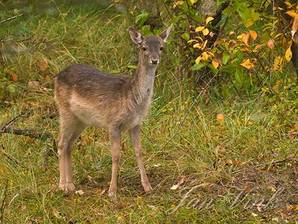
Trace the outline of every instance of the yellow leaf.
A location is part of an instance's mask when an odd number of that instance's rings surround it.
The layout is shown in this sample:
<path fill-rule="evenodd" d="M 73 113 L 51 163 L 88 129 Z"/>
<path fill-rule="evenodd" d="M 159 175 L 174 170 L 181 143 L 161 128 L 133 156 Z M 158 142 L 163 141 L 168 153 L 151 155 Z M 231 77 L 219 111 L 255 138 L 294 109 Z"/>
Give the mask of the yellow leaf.
<path fill-rule="evenodd" d="M 191 5 L 195 5 L 193 4 L 197 3 L 198 0 L 190 0 Z"/>
<path fill-rule="evenodd" d="M 254 64 L 249 60 L 251 59 L 247 59 L 243 61 L 240 65 L 249 70 L 250 68 L 251 70 L 254 66 Z"/>
<path fill-rule="evenodd" d="M 196 26 L 195 32 L 200 32 L 206 28 L 203 26 L 198 26 L 197 28 Z"/>
<path fill-rule="evenodd" d="M 213 67 L 216 69 L 219 67 L 219 62 L 217 60 L 213 59 L 212 62 Z"/>
<path fill-rule="evenodd" d="M 249 43 L 248 45 L 250 34 L 248 33 L 243 33 L 242 36 L 242 42 L 246 44 L 244 45 L 247 45 L 248 47 Z"/>
<path fill-rule="evenodd" d="M 183 4 L 183 1 L 177 1 L 173 4 L 173 8 L 177 8 L 176 7 Z"/>
<path fill-rule="evenodd" d="M 292 55 L 291 47 L 290 47 L 286 50 L 285 54 L 285 58 L 289 63 L 290 59 L 291 61 Z"/>
<path fill-rule="evenodd" d="M 193 48 L 199 48 L 200 49 L 201 48 L 201 44 L 199 43 L 197 43 L 193 45 Z"/>
<path fill-rule="evenodd" d="M 214 20 L 214 18 L 210 16 L 208 17 L 207 17 L 205 22 L 206 22 L 207 25 L 210 21 Z"/>
<path fill-rule="evenodd" d="M 274 60 L 273 69 L 275 71 L 281 71 L 282 69 L 283 58 L 281 56 L 277 56 Z"/>
<path fill-rule="evenodd" d="M 291 11 L 288 11 L 285 13 L 294 18 L 297 16 L 298 16 L 298 14 L 293 10 L 289 10 Z"/>
<path fill-rule="evenodd" d="M 256 40 L 257 36 L 257 32 L 253 30 L 250 30 L 249 33 L 253 40 Z"/>
<path fill-rule="evenodd" d="M 209 56 L 210 55 L 206 52 L 203 52 L 202 54 L 202 58 L 204 61 L 208 60 Z"/>
<path fill-rule="evenodd" d="M 223 122 L 224 120 L 224 115 L 222 114 L 217 114 L 216 119 L 218 122 Z"/>
<path fill-rule="evenodd" d="M 201 56 L 200 56 L 196 58 L 195 63 L 198 64 L 201 62 L 202 58 Z"/>
<path fill-rule="evenodd" d="M 295 5 L 290 3 L 291 2 L 286 1 L 284 2 L 288 8 L 291 8 Z"/>
<path fill-rule="evenodd" d="M 202 32 L 204 36 L 208 35 L 209 33 L 209 32 L 208 28 L 205 28 L 205 30 L 204 28 Z"/>

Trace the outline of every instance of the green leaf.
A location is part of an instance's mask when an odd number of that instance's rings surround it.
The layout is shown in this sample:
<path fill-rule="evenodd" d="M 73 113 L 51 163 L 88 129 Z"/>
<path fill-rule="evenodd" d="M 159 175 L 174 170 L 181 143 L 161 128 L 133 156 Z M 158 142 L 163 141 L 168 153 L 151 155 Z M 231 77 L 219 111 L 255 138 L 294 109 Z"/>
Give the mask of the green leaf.
<path fill-rule="evenodd" d="M 226 52 L 223 53 L 223 58 L 222 58 L 224 66 L 226 63 L 227 65 L 227 61 L 228 62 L 230 58 L 230 54 L 229 54 Z"/>
<path fill-rule="evenodd" d="M 190 38 L 190 36 L 188 32 L 186 32 L 181 35 L 181 36 L 184 40 L 188 41 Z"/>
<path fill-rule="evenodd" d="M 143 26 L 146 21 L 147 21 L 149 17 L 149 13 L 144 11 L 142 13 L 136 16 L 135 23 L 139 26 Z"/>
<path fill-rule="evenodd" d="M 192 71 L 198 71 L 207 66 L 207 63 L 200 63 L 198 64 L 194 64 L 191 68 Z"/>

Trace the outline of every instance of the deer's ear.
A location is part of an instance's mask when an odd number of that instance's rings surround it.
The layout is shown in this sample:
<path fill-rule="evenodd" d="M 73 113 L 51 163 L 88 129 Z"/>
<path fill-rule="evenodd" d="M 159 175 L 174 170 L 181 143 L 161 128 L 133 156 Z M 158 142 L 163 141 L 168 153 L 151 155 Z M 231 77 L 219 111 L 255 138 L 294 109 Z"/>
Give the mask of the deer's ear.
<path fill-rule="evenodd" d="M 166 41 L 169 36 L 170 32 L 172 28 L 172 25 L 169 26 L 169 27 L 160 34 L 160 37 L 165 43 Z"/>
<path fill-rule="evenodd" d="M 131 38 L 134 43 L 139 45 L 140 44 L 142 43 L 143 39 L 142 35 L 141 34 L 141 33 L 136 30 L 132 28 L 129 28 L 128 30 Z"/>

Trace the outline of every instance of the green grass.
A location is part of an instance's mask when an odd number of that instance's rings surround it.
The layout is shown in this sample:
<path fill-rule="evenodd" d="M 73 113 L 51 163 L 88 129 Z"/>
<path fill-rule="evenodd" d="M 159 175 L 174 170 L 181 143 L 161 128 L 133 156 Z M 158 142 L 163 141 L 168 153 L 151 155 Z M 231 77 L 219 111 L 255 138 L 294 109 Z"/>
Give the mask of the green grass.
<path fill-rule="evenodd" d="M 209 93 L 199 94 L 192 90 L 191 82 L 176 70 L 178 61 L 174 39 L 171 43 L 163 56 L 156 83 L 154 100 L 150 114 L 143 126 L 143 138 L 144 158 L 150 180 L 154 189 L 148 196 L 143 193 L 133 151 L 126 135 L 125 137 L 120 169 L 118 202 L 111 202 L 107 195 L 111 172 L 111 162 L 108 137 L 106 131 L 93 128 L 86 130 L 76 144 L 73 151 L 74 177 L 77 190 L 84 190 L 84 195 L 65 195 L 57 190 L 58 176 L 57 158 L 53 156 L 49 158 L 47 170 L 43 168 L 44 159 L 43 154 L 44 150 L 51 147 L 51 141 L 7 134 L 0 134 L 0 205 L 4 201 L 3 223 L 264 223 L 285 222 L 294 223 L 298 213 L 293 209 L 298 203 L 294 195 L 297 190 L 297 122 L 295 107 L 295 95 L 286 94 L 286 87 L 275 96 L 263 94 L 251 96 L 238 96 L 220 99 Z M 128 66 L 136 64 L 136 49 L 129 39 L 126 29 L 130 25 L 126 17 L 113 9 L 104 9 L 91 5 L 64 5 L 51 2 L 43 11 L 37 5 L 25 6 L 7 6 L 6 10 L 1 12 L 0 20 L 13 16 L 17 9 L 25 15 L 6 23 L 1 31 L 2 43 L 1 92 L 0 124 L 6 122 L 23 111 L 33 110 L 27 117 L 20 117 L 12 126 L 20 128 L 29 128 L 52 133 L 55 137 L 58 133 L 58 119 L 53 97 L 53 77 L 62 69 L 71 63 L 86 63 L 91 64 L 105 71 L 118 72 L 129 71 Z M 265 208 L 256 205 L 264 197 L 264 205 L 279 189 L 285 189 Z M 186 179 L 177 191 L 169 189 L 182 178 Z M 240 203 L 235 199 L 243 189 L 247 197 Z M 222 123 L 216 120 L 217 113 L 222 113 L 225 119 Z M 49 63 L 44 70 L 40 64 L 43 59 Z M 183 197 L 191 188 L 195 189 L 183 201 Z M 17 74 L 17 81 L 11 81 L 11 74 Z M 208 206 L 201 203 L 212 199 L 212 203 Z M 29 81 L 38 81 L 38 86 L 34 87 Z M 291 79 L 283 85 L 290 86 Z M 196 199 L 199 203 L 192 208 Z M 295 84 L 291 91 L 295 94 Z M 181 201 L 181 206 L 174 211 Z"/>

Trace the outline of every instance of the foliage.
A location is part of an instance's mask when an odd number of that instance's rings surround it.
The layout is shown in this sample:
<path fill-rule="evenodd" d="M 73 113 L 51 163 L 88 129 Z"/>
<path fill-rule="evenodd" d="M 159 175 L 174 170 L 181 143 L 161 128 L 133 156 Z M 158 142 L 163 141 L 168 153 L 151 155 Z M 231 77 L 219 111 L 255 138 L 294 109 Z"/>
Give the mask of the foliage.
<path fill-rule="evenodd" d="M 297 204 L 294 197 L 297 187 L 297 87 L 295 78 L 286 64 L 285 54 L 289 38 L 283 39 L 282 30 L 275 29 L 270 22 L 270 12 L 264 15 L 256 1 L 252 1 L 254 10 L 249 12 L 259 13 L 259 18 L 249 28 L 236 20 L 246 16 L 246 10 L 240 18 L 231 4 L 224 13 L 219 28 L 223 29 L 218 39 L 224 44 L 208 47 L 210 32 L 214 32 L 212 25 L 216 17 L 202 18 L 195 8 L 200 1 L 190 0 L 191 14 L 195 21 L 187 16 L 188 9 L 178 5 L 172 9 L 172 1 L 161 2 L 166 7 L 171 6 L 168 11 L 161 6 L 161 15 L 166 21 L 163 27 L 152 30 L 147 26 L 151 11 L 134 9 L 132 18 L 115 6 L 102 7 L 92 1 L 72 1 L 68 4 L 57 1 L 32 1 L 24 6 L 21 1 L 2 1 L 15 3 L 0 11 L 1 21 L 21 13 L 25 15 L 1 24 L 0 34 L 1 44 L 0 92 L 1 96 L 0 125 L 5 123 L 25 111 L 32 111 L 29 116 L 22 116 L 12 123 L 13 128 L 32 129 L 49 132 L 58 137 L 58 118 L 53 96 L 53 78 L 62 69 L 72 63 L 88 63 L 104 71 L 129 73 L 136 66 L 135 46 L 129 42 L 127 27 L 135 24 L 146 32 L 157 32 L 173 21 L 175 29 L 164 52 L 156 79 L 154 99 L 150 115 L 142 127 L 143 156 L 154 190 L 152 194 L 144 195 L 141 186 L 134 153 L 128 140 L 124 134 L 119 183 L 119 197 L 117 202 L 111 201 L 107 195 L 111 171 L 111 162 L 108 133 L 100 129 L 88 128 L 75 145 L 73 152 L 74 176 L 78 194 L 65 195 L 57 191 L 58 173 L 56 156 L 49 157 L 47 169 L 43 169 L 43 151 L 52 146 L 52 142 L 8 134 L 0 134 L 0 215 L 5 223 L 199 223 L 294 223 L 297 219 Z M 199 56 L 202 69 L 193 71 L 202 73 L 208 67 L 216 76 L 218 81 L 210 90 L 197 92 L 191 88 L 191 80 L 186 75 Z M 265 207 L 262 201 L 277 195 L 278 189 L 284 189 L 283 193 L 274 198 L 274 206 Z M 237 198 L 241 200 L 247 198 L 252 201 L 249 209 L 240 204 L 231 206 Z M 183 196 L 195 185 L 199 185 L 182 204 Z M 200 38 L 208 41 L 205 48 L 200 49 Z M 243 86 L 248 86 L 247 93 L 256 92 L 260 94 L 243 94 Z M 276 20 L 276 27 L 280 27 L 281 20 Z M 262 50 L 254 51 L 260 43 Z M 206 203 L 212 200 L 210 207 L 206 208 Z M 191 204 L 201 199 L 200 205 Z M 272 61 L 263 56 L 269 54 Z M 177 211 L 171 212 L 181 204 Z M 267 35 L 273 29 L 273 35 Z M 197 42 L 188 43 L 189 39 Z M 261 59 L 255 57 L 256 52 Z"/>
<path fill-rule="evenodd" d="M 247 92 L 255 91 L 257 86 L 267 85 L 268 78 L 277 73 L 289 69 L 285 67 L 290 61 L 292 56 L 290 46 L 291 42 L 288 30 L 287 34 L 281 29 L 282 17 L 277 11 L 286 11 L 293 16 L 296 5 L 288 2 L 285 9 L 275 7 L 274 10 L 271 2 L 258 0 L 250 1 L 242 1 L 234 0 L 229 2 L 218 1 L 218 9 L 224 4 L 230 4 L 220 15 L 215 12 L 211 15 L 205 15 L 200 12 L 200 1 L 176 1 L 173 3 L 169 2 L 168 6 L 172 13 L 172 20 L 176 23 L 177 32 L 182 40 L 180 47 L 181 60 L 188 60 L 183 64 L 185 72 L 190 72 L 189 67 L 191 67 L 192 74 L 199 78 L 209 77 L 215 75 L 223 79 L 230 79 L 233 89 L 242 92 Z M 230 94 L 234 94 L 233 90 Z"/>

